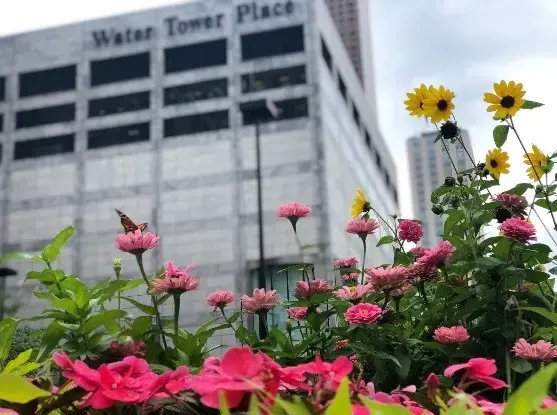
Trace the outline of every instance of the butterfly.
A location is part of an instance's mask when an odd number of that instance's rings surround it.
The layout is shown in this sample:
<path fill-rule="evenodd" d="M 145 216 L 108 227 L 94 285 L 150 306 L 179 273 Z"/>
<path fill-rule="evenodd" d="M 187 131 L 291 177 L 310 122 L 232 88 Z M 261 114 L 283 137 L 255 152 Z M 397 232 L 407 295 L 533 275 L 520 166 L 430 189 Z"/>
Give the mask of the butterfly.
<path fill-rule="evenodd" d="M 119 215 L 121 221 L 121 225 L 123 226 L 125 233 L 137 231 L 136 230 L 144 231 L 147 228 L 148 224 L 144 223 L 137 225 L 126 215 L 124 213 L 117 209 L 115 209 L 117 214 Z"/>

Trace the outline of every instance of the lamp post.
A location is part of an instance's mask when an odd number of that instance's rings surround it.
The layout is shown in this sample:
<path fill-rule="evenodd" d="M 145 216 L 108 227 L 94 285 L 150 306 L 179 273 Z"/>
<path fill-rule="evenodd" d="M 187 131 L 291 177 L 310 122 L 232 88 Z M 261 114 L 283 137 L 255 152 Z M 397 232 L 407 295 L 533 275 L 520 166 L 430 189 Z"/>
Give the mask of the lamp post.
<path fill-rule="evenodd" d="M 244 118 L 244 124 L 253 123 L 255 126 L 255 140 L 256 172 L 257 194 L 257 206 L 258 220 L 259 242 L 258 288 L 266 289 L 265 267 L 264 244 L 263 209 L 262 190 L 261 167 L 260 123 L 276 119 L 279 115 L 279 110 L 272 101 L 267 99 L 241 104 L 240 108 Z M 259 330 L 260 338 L 265 338 L 267 334 L 266 322 L 261 318 L 259 318 Z"/>
<path fill-rule="evenodd" d="M 16 271 L 10 268 L 0 267 L 0 320 L 2 320 L 4 316 L 5 295 L 6 295 L 5 291 L 6 283 L 5 279 L 9 277 L 17 275 Z"/>

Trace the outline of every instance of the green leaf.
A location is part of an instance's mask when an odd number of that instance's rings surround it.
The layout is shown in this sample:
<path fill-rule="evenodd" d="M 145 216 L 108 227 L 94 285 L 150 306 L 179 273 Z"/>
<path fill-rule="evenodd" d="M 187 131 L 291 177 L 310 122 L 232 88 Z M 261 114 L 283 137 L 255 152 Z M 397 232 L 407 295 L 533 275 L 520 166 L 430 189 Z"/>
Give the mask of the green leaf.
<path fill-rule="evenodd" d="M 38 360 L 45 355 L 47 355 L 55 348 L 56 348 L 66 332 L 66 329 L 60 325 L 58 321 L 52 321 L 46 329 L 43 334 L 41 342 L 42 348 L 40 353 L 36 360 Z"/>
<path fill-rule="evenodd" d="M 220 415 L 229 415 L 231 414 L 229 409 L 228 406 L 224 392 L 222 390 L 220 391 L 219 392 L 219 407 Z"/>
<path fill-rule="evenodd" d="M 550 383 L 557 374 L 557 363 L 553 363 L 540 371 L 524 382 L 521 386 L 508 400 L 503 411 L 503 415 L 528 414 L 539 408 L 547 393 Z"/>
<path fill-rule="evenodd" d="M 503 264 L 503 263 L 504 262 L 497 258 L 493 257 L 482 257 L 476 261 L 478 268 L 482 268 L 487 269 L 493 268 Z"/>
<path fill-rule="evenodd" d="M 58 298 L 53 294 L 48 292 L 38 291 L 36 290 L 32 292 L 37 298 L 46 300 L 50 302 L 53 306 L 57 308 L 65 311 L 69 313 L 75 317 L 79 317 L 79 310 L 77 304 L 69 298 Z"/>
<path fill-rule="evenodd" d="M 50 396 L 50 393 L 35 386 L 19 376 L 12 374 L 0 374 L 0 399 L 8 402 L 15 403 L 24 404 L 39 398 Z"/>
<path fill-rule="evenodd" d="M 464 213 L 461 211 L 457 210 L 450 214 L 446 219 L 444 225 L 444 234 L 448 235 L 457 223 L 464 219 Z"/>
<path fill-rule="evenodd" d="M 148 315 L 154 315 L 155 313 L 155 308 L 151 306 L 146 305 L 130 298 L 128 297 L 122 297 L 122 299 L 127 301 L 133 305 L 144 313 Z"/>
<path fill-rule="evenodd" d="M 16 358 L 8 362 L 2 372 L 4 374 L 11 373 L 20 366 L 28 362 L 31 357 L 33 350 L 29 349 L 25 351 L 20 353 Z"/>
<path fill-rule="evenodd" d="M 534 187 L 532 184 L 528 183 L 520 183 L 515 186 L 515 187 L 504 192 L 502 193 L 508 193 L 518 195 L 523 195 L 528 189 L 532 189 Z"/>
<path fill-rule="evenodd" d="M 65 246 L 68 241 L 74 233 L 75 229 L 73 226 L 68 226 L 57 234 L 53 239 L 50 244 L 44 247 L 41 255 L 43 260 L 48 263 L 51 263 L 57 259 L 63 246 Z"/>
<path fill-rule="evenodd" d="M 517 358 L 513 358 L 510 363 L 510 365 L 511 369 L 519 373 L 526 373 L 532 370 L 532 365 L 526 360 Z"/>
<path fill-rule="evenodd" d="M 132 324 L 132 329 L 137 335 L 141 336 L 150 330 L 151 330 L 152 326 L 152 318 L 149 316 L 140 316 L 135 319 Z"/>
<path fill-rule="evenodd" d="M 115 310 L 108 310 L 102 311 L 89 317 L 85 322 L 79 329 L 78 332 L 82 334 L 88 334 L 101 326 L 105 326 L 108 330 L 107 324 L 111 324 L 116 321 L 122 318 L 127 318 L 131 317 L 130 314 L 123 310 L 113 309 Z"/>
<path fill-rule="evenodd" d="M 24 376 L 29 373 L 41 367 L 43 365 L 42 364 L 34 362 L 30 362 L 25 364 L 24 364 L 14 370 L 12 373 L 20 376 Z"/>
<path fill-rule="evenodd" d="M 307 408 L 298 396 L 294 396 L 294 403 L 289 402 L 279 397 L 277 397 L 275 401 L 275 405 L 271 413 L 275 414 L 282 413 L 276 408 L 279 408 L 284 412 L 288 415 L 311 415 Z"/>
<path fill-rule="evenodd" d="M 544 105 L 543 103 L 535 102 L 536 101 L 525 100 L 525 101 L 521 107 L 523 109 L 532 109 L 543 106 Z"/>
<path fill-rule="evenodd" d="M 493 130 L 493 136 L 495 144 L 498 148 L 502 147 L 504 144 L 506 142 L 509 130 L 509 126 L 507 125 L 497 125 Z"/>
<path fill-rule="evenodd" d="M 557 313 L 553 312 L 550 311 L 544 308 L 538 307 L 522 307 L 521 310 L 525 310 L 533 312 L 538 314 L 546 318 L 551 321 L 555 324 L 557 324 Z"/>
<path fill-rule="evenodd" d="M 374 415 L 411 415 L 411 412 L 406 408 L 402 406 L 394 404 L 387 404 L 376 401 L 373 401 L 367 397 L 360 395 L 360 399 L 369 411 Z M 352 412 L 347 412 L 348 415 Z"/>
<path fill-rule="evenodd" d="M 75 298 L 74 299 L 77 305 L 80 309 L 84 308 L 88 303 L 90 299 L 89 287 L 76 277 L 72 276 L 66 276 L 61 284 L 66 290 L 74 294 Z"/>
<path fill-rule="evenodd" d="M 344 377 L 341 382 L 337 390 L 334 398 L 329 406 L 325 411 L 325 415 L 339 415 L 350 414 L 352 413 L 352 409 L 350 397 L 349 384 L 348 378 Z"/>
<path fill-rule="evenodd" d="M 12 318 L 7 318 L 0 321 L 0 334 L 1 332 L 0 341 L 0 366 L 2 366 L 4 362 L 7 358 L 11 348 L 13 338 L 20 320 Z"/>
<path fill-rule="evenodd" d="M 394 237 L 391 235 L 385 235 L 387 236 L 383 236 L 378 242 L 376 246 L 378 247 L 383 245 L 390 244 L 394 242 Z"/>
<path fill-rule="evenodd" d="M 249 405 L 248 414 L 249 415 L 261 415 L 261 412 L 259 408 L 259 401 L 256 394 L 254 392 L 251 396 Z"/>
<path fill-rule="evenodd" d="M 544 281 L 548 279 L 549 275 L 545 272 L 528 269 L 525 270 L 526 277 L 525 279 L 530 282 L 535 283 L 539 283 Z"/>
<path fill-rule="evenodd" d="M 402 368 L 402 366 L 396 357 L 392 355 L 382 351 L 378 351 L 376 350 L 372 352 L 372 353 L 374 357 L 384 360 L 390 360 L 396 364 L 399 368 Z"/>
<path fill-rule="evenodd" d="M 42 258 L 34 254 L 27 253 L 21 252 L 9 252 L 7 253 L 6 253 L 0 257 L 0 263 L 3 263 L 10 260 L 30 260 L 33 262 L 43 262 Z"/>

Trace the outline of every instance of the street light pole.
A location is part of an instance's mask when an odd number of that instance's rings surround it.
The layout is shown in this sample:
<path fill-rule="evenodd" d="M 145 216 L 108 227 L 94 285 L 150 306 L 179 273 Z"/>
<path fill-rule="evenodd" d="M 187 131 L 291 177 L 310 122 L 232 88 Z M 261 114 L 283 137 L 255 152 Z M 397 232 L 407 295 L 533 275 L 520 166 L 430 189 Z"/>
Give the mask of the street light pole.
<path fill-rule="evenodd" d="M 265 263 L 264 248 L 264 237 L 263 214 L 262 188 L 261 169 L 261 155 L 260 132 L 260 122 L 258 119 L 255 123 L 256 159 L 256 171 L 257 193 L 257 198 L 259 242 L 259 256 L 258 279 L 258 288 L 266 289 Z M 266 338 L 267 334 L 267 325 L 263 318 L 259 315 L 259 333 L 261 339 Z"/>

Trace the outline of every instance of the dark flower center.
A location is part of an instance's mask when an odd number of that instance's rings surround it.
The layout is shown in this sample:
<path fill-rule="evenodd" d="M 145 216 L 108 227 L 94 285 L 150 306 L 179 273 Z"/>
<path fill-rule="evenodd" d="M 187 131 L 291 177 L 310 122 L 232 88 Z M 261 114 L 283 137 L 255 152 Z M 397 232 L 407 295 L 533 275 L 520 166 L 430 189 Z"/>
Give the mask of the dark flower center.
<path fill-rule="evenodd" d="M 419 107 L 421 108 L 419 109 L 423 109 L 423 102 L 420 101 Z"/>
<path fill-rule="evenodd" d="M 496 168 L 498 165 L 497 161 L 494 159 L 493 158 L 490 162 L 490 166 L 493 168 Z"/>
<path fill-rule="evenodd" d="M 507 108 L 508 109 L 513 107 L 515 103 L 515 98 L 511 96 L 506 96 L 502 98 L 500 104 L 503 108 Z"/>
<path fill-rule="evenodd" d="M 370 203 L 366 201 L 363 206 L 362 209 L 363 212 L 369 212 L 367 211 L 371 210 L 371 205 Z"/>
<path fill-rule="evenodd" d="M 437 106 L 438 110 L 443 111 L 444 111 L 448 108 L 448 104 L 447 101 L 442 99 L 438 101 Z"/>

